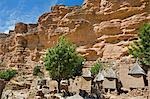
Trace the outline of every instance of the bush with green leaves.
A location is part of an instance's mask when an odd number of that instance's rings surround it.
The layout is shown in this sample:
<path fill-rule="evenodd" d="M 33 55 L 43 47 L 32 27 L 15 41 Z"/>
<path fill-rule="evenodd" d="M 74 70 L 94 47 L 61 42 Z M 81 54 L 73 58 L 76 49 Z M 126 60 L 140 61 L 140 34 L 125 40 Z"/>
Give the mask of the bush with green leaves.
<path fill-rule="evenodd" d="M 38 76 L 41 71 L 41 66 L 37 66 L 39 65 L 35 66 L 33 70 L 33 74 L 34 76 Z"/>
<path fill-rule="evenodd" d="M 135 41 L 134 42 L 129 48 L 129 52 L 132 56 L 133 55 L 134 58 L 138 58 L 139 61 L 144 65 L 149 67 L 150 65 L 150 22 L 149 24 L 145 24 L 140 30 L 139 36 L 139 40 Z"/>
<path fill-rule="evenodd" d="M 44 60 L 45 66 L 47 71 L 48 69 L 50 76 L 50 77 L 58 82 L 58 88 L 60 92 L 60 81 L 63 79 L 68 79 L 82 74 L 82 69 L 84 58 L 79 55 L 76 51 L 76 49 L 75 45 L 71 43 L 64 37 L 60 37 L 58 43 L 53 47 L 48 49 L 47 54 L 46 52 L 46 56 Z"/>
<path fill-rule="evenodd" d="M 0 79 L 4 79 L 4 80 L 8 81 L 16 75 L 17 71 L 16 70 L 8 69 L 9 70 L 0 71 Z"/>
<path fill-rule="evenodd" d="M 93 65 L 91 69 L 91 74 L 93 75 L 97 75 L 98 74 L 101 69 L 102 71 L 103 65 L 100 61 L 96 61 Z"/>

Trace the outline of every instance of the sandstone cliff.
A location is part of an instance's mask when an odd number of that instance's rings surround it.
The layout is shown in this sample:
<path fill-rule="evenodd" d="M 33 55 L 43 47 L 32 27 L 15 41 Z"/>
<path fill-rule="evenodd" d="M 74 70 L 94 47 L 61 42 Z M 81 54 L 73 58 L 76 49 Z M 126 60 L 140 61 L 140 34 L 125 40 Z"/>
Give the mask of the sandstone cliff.
<path fill-rule="evenodd" d="M 11 30 L 8 35 L 1 34 L 0 45 L 1 45 L 0 52 L 0 56 L 1 61 L 7 61 L 6 65 L 11 67 L 18 64 L 18 67 L 22 63 L 27 63 L 33 61 L 38 61 L 44 50 L 48 48 L 53 46 L 57 41 L 57 40 L 60 35 L 64 35 L 71 41 L 76 44 L 78 47 L 77 51 L 86 57 L 87 60 L 95 60 L 99 57 L 104 58 L 108 58 L 117 59 L 123 56 L 128 55 L 127 51 L 127 47 L 131 41 L 137 39 L 137 35 L 139 27 L 143 24 L 150 21 L 150 5 L 149 0 L 92 0 L 85 0 L 82 6 L 71 7 L 67 7 L 62 5 L 57 5 L 52 7 L 52 11 L 44 14 L 40 16 L 37 24 L 33 24 L 17 23 L 15 27 L 15 30 Z"/>
<path fill-rule="evenodd" d="M 33 24 L 17 23 L 14 30 L 11 30 L 8 35 L 4 34 L 0 34 L 0 60 L 4 63 L 6 68 L 10 68 L 9 67 L 17 69 L 23 73 L 28 75 L 32 74 L 33 67 L 37 64 L 42 63 L 42 56 L 45 52 L 47 48 L 51 47 L 56 44 L 57 40 L 61 35 L 65 35 L 70 41 L 74 43 L 78 46 L 77 51 L 83 55 L 88 61 L 94 61 L 98 58 L 109 59 L 119 59 L 125 56 L 128 56 L 127 47 L 132 41 L 137 39 L 137 35 L 139 27 L 145 23 L 150 21 L 150 0 L 85 0 L 82 6 L 69 7 L 62 5 L 57 5 L 53 7 L 51 12 L 45 13 L 39 17 L 37 24 Z M 1 66 L 0 69 L 5 68 Z"/>

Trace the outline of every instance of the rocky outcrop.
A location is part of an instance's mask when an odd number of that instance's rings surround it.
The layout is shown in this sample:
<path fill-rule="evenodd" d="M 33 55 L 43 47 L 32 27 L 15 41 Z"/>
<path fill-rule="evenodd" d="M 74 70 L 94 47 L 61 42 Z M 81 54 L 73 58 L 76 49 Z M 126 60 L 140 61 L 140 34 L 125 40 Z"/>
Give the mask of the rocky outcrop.
<path fill-rule="evenodd" d="M 9 35 L 1 34 L 0 41 L 0 52 L 1 56 L 0 59 L 4 61 L 8 61 L 6 64 L 8 67 L 16 65 L 16 63 L 21 64 L 30 63 L 34 63 L 39 61 L 42 54 L 46 49 L 55 45 L 59 36 L 64 35 L 72 42 L 76 44 L 80 50 L 79 52 L 88 60 L 95 60 L 100 57 L 103 58 L 109 58 L 113 59 L 114 58 L 118 59 L 122 56 L 127 55 L 127 47 L 133 40 L 137 39 L 137 35 L 139 27 L 143 24 L 150 21 L 149 7 L 150 5 L 149 0 L 114 0 L 85 0 L 82 6 L 69 7 L 62 5 L 57 5 L 52 8 L 51 12 L 46 13 L 40 16 L 37 24 L 28 24 L 20 22 L 21 23 L 17 23 L 14 30 L 11 30 Z M 86 46 L 86 48 L 79 47 L 81 46 Z M 119 54 L 116 52 L 119 51 Z"/>
<path fill-rule="evenodd" d="M 19 22 L 21 23 L 17 23 L 15 26 L 15 32 L 18 33 L 26 33 L 28 31 L 27 28 L 27 24 L 23 23 Z"/>
<path fill-rule="evenodd" d="M 33 69 L 35 65 L 42 63 L 42 57 L 46 51 L 47 48 L 54 46 L 57 42 L 59 36 L 64 35 L 72 42 L 77 45 L 77 51 L 82 55 L 89 61 L 94 61 L 98 58 L 109 59 L 115 59 L 119 60 L 121 57 L 128 56 L 127 47 L 132 41 L 137 39 L 137 35 L 139 27 L 140 27 L 145 23 L 150 21 L 150 4 L 149 0 L 85 0 L 82 6 L 69 7 L 62 5 L 57 5 L 52 8 L 51 12 L 45 13 L 39 17 L 37 24 L 33 24 L 19 23 L 16 24 L 15 29 L 10 31 L 9 35 L 4 34 L 0 34 L 0 60 L 5 63 L 6 68 L 12 67 L 16 69 L 23 74 L 27 75 L 31 75 Z"/>

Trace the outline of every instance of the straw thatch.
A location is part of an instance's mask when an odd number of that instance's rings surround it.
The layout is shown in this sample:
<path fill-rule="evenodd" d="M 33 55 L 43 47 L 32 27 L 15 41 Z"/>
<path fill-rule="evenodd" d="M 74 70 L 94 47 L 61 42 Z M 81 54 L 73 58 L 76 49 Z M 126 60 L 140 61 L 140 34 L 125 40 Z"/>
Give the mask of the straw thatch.
<path fill-rule="evenodd" d="M 102 73 L 100 71 L 96 77 L 95 76 L 94 82 L 97 82 L 104 81 L 104 77 Z"/>
<path fill-rule="evenodd" d="M 82 75 L 82 77 L 91 77 L 91 73 L 90 70 L 85 70 Z"/>
<path fill-rule="evenodd" d="M 136 62 L 130 70 L 128 74 L 131 75 L 146 75 L 145 71 L 142 69 L 140 65 Z"/>
<path fill-rule="evenodd" d="M 115 78 L 113 79 L 117 78 L 117 76 L 115 72 L 112 68 L 107 69 L 109 70 L 103 70 L 102 73 L 103 74 L 105 78 Z"/>

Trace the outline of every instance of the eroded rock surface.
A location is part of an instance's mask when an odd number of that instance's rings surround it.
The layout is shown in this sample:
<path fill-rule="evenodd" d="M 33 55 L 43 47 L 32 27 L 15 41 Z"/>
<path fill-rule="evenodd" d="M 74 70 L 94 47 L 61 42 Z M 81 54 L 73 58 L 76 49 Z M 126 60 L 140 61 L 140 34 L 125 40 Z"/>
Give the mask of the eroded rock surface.
<path fill-rule="evenodd" d="M 45 53 L 46 49 L 55 45 L 60 35 L 64 35 L 72 42 L 78 45 L 77 51 L 82 55 L 89 61 L 94 61 L 98 58 L 115 59 L 120 59 L 121 57 L 128 56 L 127 47 L 132 41 L 137 39 L 137 35 L 139 27 L 145 23 L 150 21 L 150 4 L 149 0 L 85 0 L 82 6 L 69 7 L 61 5 L 53 6 L 51 12 L 45 13 L 39 17 L 37 24 L 33 24 L 19 23 L 16 24 L 15 29 L 10 31 L 9 35 L 0 34 L 0 60 L 5 63 L 5 67 L 7 68 L 11 67 L 17 69 L 20 73 L 24 75 L 32 75 L 33 69 L 36 64 L 41 64 L 42 56 Z M 15 79 L 19 82 L 22 78 L 24 83 L 25 82 L 31 85 L 34 78 L 32 79 L 27 76 L 25 79 L 21 77 Z M 24 96 L 28 98 L 27 94 Z"/>

